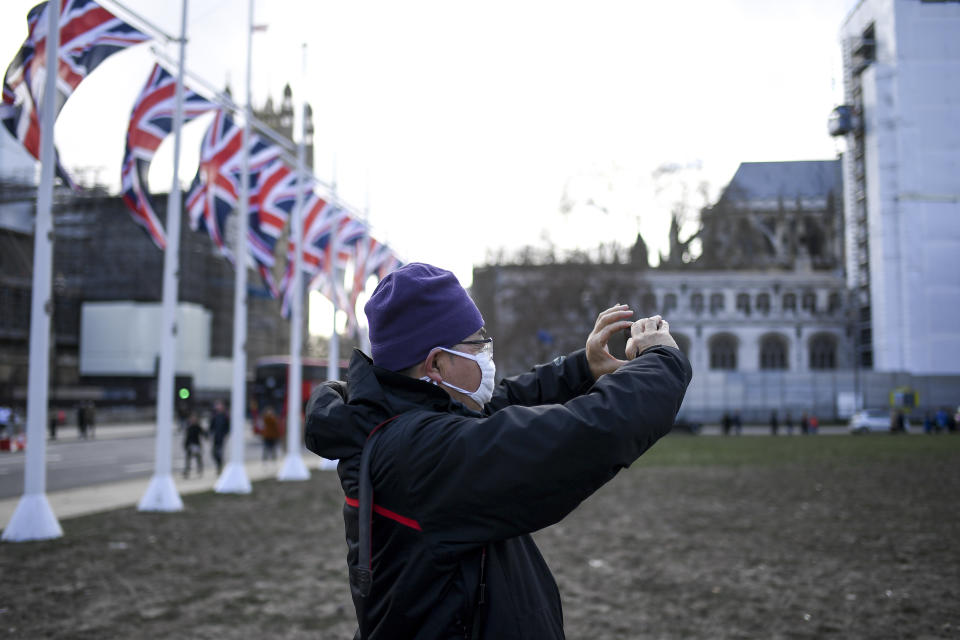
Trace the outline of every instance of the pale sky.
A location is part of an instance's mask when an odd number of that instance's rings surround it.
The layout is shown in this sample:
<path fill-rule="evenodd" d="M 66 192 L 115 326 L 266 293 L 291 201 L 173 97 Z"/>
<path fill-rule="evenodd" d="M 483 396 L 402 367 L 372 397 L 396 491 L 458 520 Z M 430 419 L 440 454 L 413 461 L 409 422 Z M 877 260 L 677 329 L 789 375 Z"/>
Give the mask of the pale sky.
<path fill-rule="evenodd" d="M 640 226 L 652 254 L 666 247 L 670 205 L 677 197 L 676 185 L 659 193 L 650 173 L 665 162 L 687 167 L 683 178 L 692 185 L 706 179 L 715 198 L 741 162 L 832 159 L 840 149 L 825 131 L 829 111 L 842 99 L 838 34 L 851 0 L 809 0 L 800 4 L 754 0 L 691 0 L 687 2 L 494 0 L 483 4 L 442 1 L 293 2 L 256 0 L 254 22 L 269 27 L 253 36 L 252 102 L 260 106 L 270 94 L 277 103 L 284 83 L 291 83 L 296 101 L 305 92 L 314 112 L 317 175 L 328 182 L 335 173 L 343 199 L 360 209 L 367 208 L 375 236 L 391 245 L 405 261 L 425 261 L 454 270 L 465 286 L 472 281 L 471 269 L 495 249 L 532 245 L 592 249 L 602 242 L 631 245 Z M 99 179 L 117 189 L 127 120 L 153 62 L 148 43 L 112 56 L 90 75 L 69 100 L 57 121 L 56 140 L 65 166 L 100 168 Z M 239 0 L 195 0 L 189 5 L 187 68 L 219 88 L 229 79 L 235 99 L 244 99 L 246 1 Z M 0 65 L 7 66 L 26 35 L 26 14 L 35 0 L 4 0 L 0 9 Z M 170 34 L 179 32 L 179 3 L 131 0 L 124 4 Z M 187 184 L 194 172 L 205 119 L 185 131 L 180 179 Z M 157 155 L 151 175 L 151 190 L 166 193 L 171 182 L 172 144 L 168 140 Z M 567 213 L 559 212 L 565 189 L 574 204 Z M 308 49 L 306 77 L 301 74 L 303 42 Z"/>

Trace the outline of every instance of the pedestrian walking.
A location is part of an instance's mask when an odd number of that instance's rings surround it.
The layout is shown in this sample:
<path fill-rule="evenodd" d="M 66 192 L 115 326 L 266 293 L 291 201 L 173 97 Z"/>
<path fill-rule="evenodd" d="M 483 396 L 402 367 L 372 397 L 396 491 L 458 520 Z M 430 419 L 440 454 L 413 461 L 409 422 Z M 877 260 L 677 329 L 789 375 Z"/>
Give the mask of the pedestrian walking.
<path fill-rule="evenodd" d="M 190 473 L 191 460 L 196 460 L 197 476 L 202 478 L 203 470 L 203 461 L 201 441 L 207 434 L 203 429 L 195 412 L 191 412 L 188 416 L 184 439 L 185 461 L 185 465 L 183 473 L 183 478 L 188 478 Z"/>
<path fill-rule="evenodd" d="M 87 414 L 86 407 L 84 403 L 77 404 L 76 414 L 78 433 L 78 437 L 81 439 L 87 439 Z"/>
<path fill-rule="evenodd" d="M 728 436 L 730 432 L 732 421 L 731 417 L 729 413 L 725 412 L 722 417 L 722 433 L 724 436 Z"/>
<path fill-rule="evenodd" d="M 494 347 L 479 310 L 450 271 L 413 262 L 383 278 L 366 304 L 372 359 L 355 349 L 346 382 L 327 382 L 313 392 L 308 407 L 304 438 L 309 449 L 326 459 L 339 459 L 338 471 L 346 499 L 344 512 L 351 590 L 359 623 L 358 638 L 564 638 L 559 588 L 530 534 L 558 522 L 672 429 L 692 371 L 660 316 L 633 321 L 627 305 L 617 305 L 600 313 L 583 349 L 495 385 Z M 611 335 L 629 328 L 625 361 L 614 358 L 606 346 Z"/>
<path fill-rule="evenodd" d="M 944 406 L 937 411 L 933 420 L 936 433 L 946 433 L 949 431 L 948 422 L 948 411 Z"/>
<path fill-rule="evenodd" d="M 94 403 L 92 400 L 87 402 L 86 407 L 86 420 L 87 430 L 91 439 L 95 438 L 96 416 L 96 408 Z"/>
<path fill-rule="evenodd" d="M 269 406 L 263 411 L 262 418 L 263 425 L 261 434 L 262 440 L 262 463 L 268 460 L 276 460 L 276 446 L 280 436 L 280 430 L 279 421 L 275 411 Z"/>
<path fill-rule="evenodd" d="M 800 427 L 801 435 L 808 435 L 810 423 L 809 420 L 807 412 L 803 412 L 800 419 Z"/>
<path fill-rule="evenodd" d="M 778 414 L 776 410 L 773 410 L 770 419 L 770 423 L 771 435 L 775 436 L 778 435 L 779 422 L 778 419 Z"/>
<path fill-rule="evenodd" d="M 210 421 L 209 430 L 212 444 L 211 449 L 212 457 L 216 465 L 218 475 L 221 473 L 223 465 L 223 452 L 224 442 L 229 434 L 230 428 L 230 422 L 225 410 L 223 402 L 218 400 L 214 405 L 214 411 Z"/>
<path fill-rule="evenodd" d="M 788 437 L 792 435 L 794 424 L 793 426 L 792 413 L 788 411 L 785 418 L 785 426 Z"/>
<path fill-rule="evenodd" d="M 10 437 L 10 432 L 12 429 L 14 422 L 14 417 L 13 419 L 14 412 L 11 407 L 0 405 L 0 439 L 6 439 Z"/>
<path fill-rule="evenodd" d="M 742 423 L 740 413 L 738 409 L 734 413 L 731 419 L 733 431 L 737 436 L 742 435 Z"/>

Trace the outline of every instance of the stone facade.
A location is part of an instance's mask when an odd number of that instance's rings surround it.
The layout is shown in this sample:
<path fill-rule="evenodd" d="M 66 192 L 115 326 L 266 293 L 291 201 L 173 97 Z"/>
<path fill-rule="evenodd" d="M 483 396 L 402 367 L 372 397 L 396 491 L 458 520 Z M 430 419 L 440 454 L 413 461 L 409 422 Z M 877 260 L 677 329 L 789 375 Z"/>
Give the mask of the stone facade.
<path fill-rule="evenodd" d="M 560 264 L 536 266 L 488 266 L 475 269 L 472 292 L 484 315 L 489 332 L 497 338 L 497 364 L 504 376 L 522 372 L 532 363 L 581 347 L 599 312 L 618 302 L 630 305 L 640 317 L 659 313 L 668 319 L 676 339 L 697 370 L 804 372 L 848 368 L 851 350 L 846 331 L 847 321 L 843 280 L 829 274 L 794 272 L 786 273 L 740 272 L 734 277 L 729 272 L 638 270 L 628 265 L 584 265 Z"/>

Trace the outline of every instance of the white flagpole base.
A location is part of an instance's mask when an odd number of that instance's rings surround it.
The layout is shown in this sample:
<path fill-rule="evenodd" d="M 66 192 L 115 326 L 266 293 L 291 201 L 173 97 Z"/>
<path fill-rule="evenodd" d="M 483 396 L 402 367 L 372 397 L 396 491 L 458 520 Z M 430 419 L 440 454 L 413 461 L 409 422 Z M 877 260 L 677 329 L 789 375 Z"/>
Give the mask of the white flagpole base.
<path fill-rule="evenodd" d="M 301 481 L 310 479 L 310 474 L 303 460 L 301 455 L 291 452 L 286 455 L 282 466 L 277 475 L 277 480 L 282 481 Z"/>
<path fill-rule="evenodd" d="M 138 511 L 173 512 L 183 510 L 183 503 L 177 490 L 171 474 L 155 474 L 152 478 L 148 487 L 138 505 Z"/>
<path fill-rule="evenodd" d="M 214 486 L 215 493 L 227 493 L 248 494 L 252 492 L 252 487 L 247 475 L 245 467 L 242 463 L 230 462 L 225 467 Z"/>
<path fill-rule="evenodd" d="M 2 537 L 3 541 L 17 542 L 35 540 L 44 540 L 62 537 L 63 533 L 62 529 L 50 506 L 45 493 L 25 494 L 21 497 L 8 525 L 3 531 Z"/>
<path fill-rule="evenodd" d="M 336 459 L 332 459 L 334 460 L 323 458 L 321 457 L 319 468 L 321 470 L 336 470 L 339 461 Z"/>

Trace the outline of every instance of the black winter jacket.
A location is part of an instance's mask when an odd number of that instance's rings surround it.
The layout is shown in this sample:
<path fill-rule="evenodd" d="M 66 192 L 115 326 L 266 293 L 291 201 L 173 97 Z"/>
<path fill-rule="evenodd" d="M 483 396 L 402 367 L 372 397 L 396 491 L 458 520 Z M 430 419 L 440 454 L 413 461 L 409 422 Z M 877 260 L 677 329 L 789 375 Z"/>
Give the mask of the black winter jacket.
<path fill-rule="evenodd" d="M 372 527 L 372 588 L 367 598 L 351 587 L 360 627 L 357 635 L 365 640 L 414 638 L 431 640 L 470 637 L 475 611 L 483 617 L 482 638 L 564 638 L 561 605 L 557 584 L 529 534 L 558 522 L 670 430 L 692 375 L 688 360 L 675 348 L 655 347 L 597 381 L 592 378 L 583 349 L 499 384 L 482 414 L 470 410 L 434 385 L 373 366 L 367 355 L 354 351 L 346 383 L 328 383 L 311 394 L 304 433 L 308 449 L 324 457 L 339 460 L 338 471 L 346 498 L 344 513 L 349 567 L 358 564 L 358 485 L 361 451 L 372 429 L 389 419 L 372 443 L 370 471 L 375 503 Z M 481 564 L 485 589 L 480 607 Z"/>

